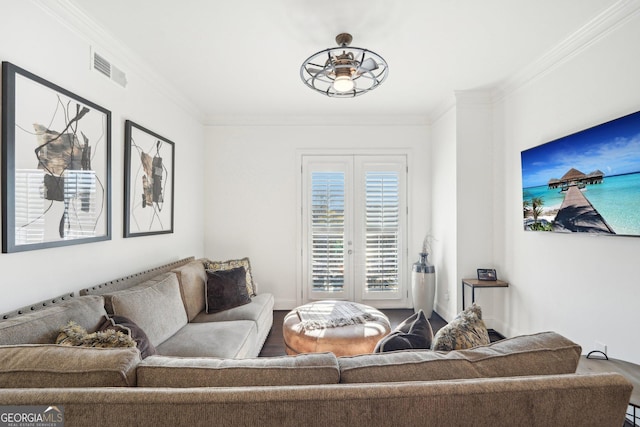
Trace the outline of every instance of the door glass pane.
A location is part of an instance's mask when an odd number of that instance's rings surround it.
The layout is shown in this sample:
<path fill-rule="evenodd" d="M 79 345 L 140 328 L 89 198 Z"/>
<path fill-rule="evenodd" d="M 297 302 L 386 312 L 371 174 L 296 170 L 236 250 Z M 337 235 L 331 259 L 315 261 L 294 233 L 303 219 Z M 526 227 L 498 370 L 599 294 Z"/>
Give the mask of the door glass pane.
<path fill-rule="evenodd" d="M 366 240 L 366 292 L 397 292 L 399 287 L 400 249 L 400 207 L 399 174 L 395 171 L 367 171 L 365 180 L 366 192 L 365 214 Z"/>
<path fill-rule="evenodd" d="M 344 172 L 312 172 L 311 177 L 311 208 L 310 215 L 311 226 L 312 292 L 343 292 L 344 283 L 345 197 L 345 177 Z"/>

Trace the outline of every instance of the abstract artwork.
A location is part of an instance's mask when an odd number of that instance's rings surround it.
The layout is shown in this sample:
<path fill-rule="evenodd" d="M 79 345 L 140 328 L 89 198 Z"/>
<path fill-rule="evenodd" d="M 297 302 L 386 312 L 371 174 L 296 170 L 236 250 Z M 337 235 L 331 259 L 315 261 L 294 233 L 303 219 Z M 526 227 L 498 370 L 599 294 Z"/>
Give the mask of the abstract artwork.
<path fill-rule="evenodd" d="M 2 62 L 2 181 L 3 253 L 15 252 L 107 240 L 111 239 L 110 192 L 111 112 L 56 85 L 8 62 Z"/>
<path fill-rule="evenodd" d="M 125 123 L 125 194 L 124 237 L 130 237 L 169 233 L 173 232 L 174 160 L 174 143 L 167 139 L 127 119 Z"/>
<path fill-rule="evenodd" d="M 606 235 L 640 236 L 640 112 L 636 112 L 521 152 L 523 193 L 523 218 L 525 230 L 562 232 L 567 233 L 579 232 Z"/>

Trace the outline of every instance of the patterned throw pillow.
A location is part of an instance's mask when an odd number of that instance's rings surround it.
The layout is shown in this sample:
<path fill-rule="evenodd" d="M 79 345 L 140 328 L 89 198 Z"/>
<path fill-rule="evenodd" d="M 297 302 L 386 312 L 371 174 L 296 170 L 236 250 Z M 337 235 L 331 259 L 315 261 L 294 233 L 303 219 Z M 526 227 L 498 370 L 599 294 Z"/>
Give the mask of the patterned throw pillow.
<path fill-rule="evenodd" d="M 438 331 L 435 336 L 432 345 L 432 350 L 443 351 L 447 351 L 465 349 L 489 344 L 490 340 L 486 326 L 481 317 L 481 308 L 475 303 L 457 315 L 455 319 Z"/>
<path fill-rule="evenodd" d="M 67 325 L 62 328 L 56 340 L 56 344 L 67 346 L 96 347 L 105 348 L 130 347 L 136 347 L 136 342 L 128 335 L 122 332 L 112 329 L 88 333 L 83 327 L 70 320 Z"/>
<path fill-rule="evenodd" d="M 252 276 L 250 261 L 248 257 L 234 260 L 220 261 L 213 261 L 207 260 L 203 262 L 205 270 L 219 271 L 224 270 L 228 270 L 240 267 L 244 267 L 246 272 L 246 282 L 247 292 L 249 296 L 256 296 L 256 291 Z"/>

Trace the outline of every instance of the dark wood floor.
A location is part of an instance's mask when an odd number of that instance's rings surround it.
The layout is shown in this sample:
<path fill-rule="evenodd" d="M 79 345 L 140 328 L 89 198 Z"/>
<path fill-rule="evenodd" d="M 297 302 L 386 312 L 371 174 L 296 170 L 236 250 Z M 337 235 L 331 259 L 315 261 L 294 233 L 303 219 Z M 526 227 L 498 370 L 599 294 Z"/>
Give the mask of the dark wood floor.
<path fill-rule="evenodd" d="M 287 310 L 278 310 L 274 312 L 274 320 L 272 330 L 267 338 L 259 357 L 273 357 L 286 355 L 282 329 L 283 320 L 285 316 L 289 311 Z M 389 309 L 385 310 L 381 310 L 389 319 L 392 329 L 414 313 L 413 309 Z M 447 324 L 435 311 L 429 321 L 432 327 L 434 334 L 443 326 Z"/>

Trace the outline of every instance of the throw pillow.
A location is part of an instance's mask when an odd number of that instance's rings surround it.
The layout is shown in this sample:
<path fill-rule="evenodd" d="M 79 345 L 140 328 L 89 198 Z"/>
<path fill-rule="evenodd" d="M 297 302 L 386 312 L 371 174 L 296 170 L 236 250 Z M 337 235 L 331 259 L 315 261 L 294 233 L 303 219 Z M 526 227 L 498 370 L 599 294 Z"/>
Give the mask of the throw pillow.
<path fill-rule="evenodd" d="M 143 359 L 151 355 L 156 354 L 156 350 L 152 343 L 149 340 L 145 332 L 135 323 L 127 317 L 118 315 L 113 315 L 104 322 L 100 329 L 100 330 L 104 331 L 112 329 L 118 331 L 126 332 L 136 343 L 136 345 L 140 352 Z"/>
<path fill-rule="evenodd" d="M 432 346 L 432 350 L 446 351 L 466 349 L 489 344 L 490 340 L 486 326 L 481 317 L 481 308 L 475 303 L 457 315 L 451 322 L 440 329 L 435 335 Z"/>
<path fill-rule="evenodd" d="M 98 347 L 105 348 L 128 347 L 135 347 L 137 343 L 129 336 L 121 331 L 117 331 L 112 329 L 103 331 L 97 331 L 89 334 L 85 329 L 73 321 L 69 321 L 67 325 L 61 328 L 60 332 L 56 340 L 56 344 L 67 346 Z"/>
<path fill-rule="evenodd" d="M 248 257 L 234 260 L 220 261 L 213 261 L 207 260 L 203 262 L 205 270 L 211 270 L 215 271 L 222 270 L 228 270 L 240 267 L 244 267 L 246 275 L 246 282 L 247 292 L 249 296 L 254 296 L 257 294 L 252 275 L 250 261 Z"/>
<path fill-rule="evenodd" d="M 214 313 L 250 303 L 251 299 L 248 294 L 246 283 L 246 271 L 244 267 L 239 267 L 228 270 L 221 270 L 215 271 L 211 270 L 207 270 L 206 300 L 206 309 L 207 313 Z"/>
<path fill-rule="evenodd" d="M 400 324 L 388 335 L 380 340 L 374 349 L 374 353 L 384 352 L 409 349 L 430 349 L 433 336 L 433 332 L 430 324 L 423 311 L 420 310 L 408 318 Z"/>

